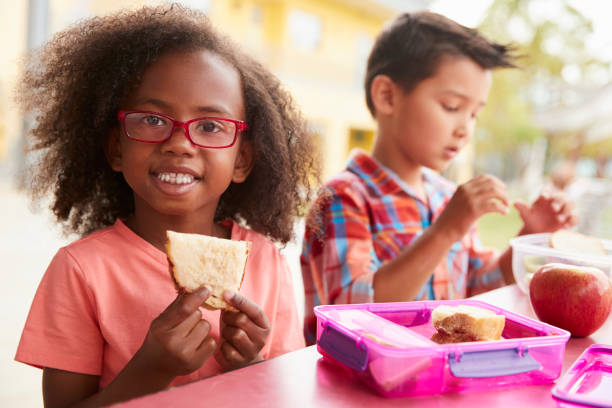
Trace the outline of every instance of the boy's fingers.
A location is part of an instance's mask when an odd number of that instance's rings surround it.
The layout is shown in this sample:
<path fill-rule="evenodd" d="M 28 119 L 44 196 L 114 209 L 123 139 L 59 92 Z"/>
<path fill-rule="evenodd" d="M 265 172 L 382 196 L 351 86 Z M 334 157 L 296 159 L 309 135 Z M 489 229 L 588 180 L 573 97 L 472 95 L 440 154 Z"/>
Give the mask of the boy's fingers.
<path fill-rule="evenodd" d="M 569 228 L 576 226 L 578 223 L 578 216 L 574 213 L 572 213 L 568 219 L 565 224 L 566 227 Z"/>
<path fill-rule="evenodd" d="M 475 190 L 476 194 L 485 198 L 495 198 L 499 200 L 505 204 L 505 205 L 509 205 L 509 200 L 507 194 L 505 185 L 502 183 L 493 182 L 488 178 L 485 183 L 481 183 Z"/>
<path fill-rule="evenodd" d="M 503 215 L 507 215 L 509 211 L 508 206 L 506 205 L 502 202 L 497 199 L 491 199 L 487 202 L 487 206 L 486 211 L 489 212 L 495 212 L 499 213 Z"/>
<path fill-rule="evenodd" d="M 226 302 L 233 306 L 245 314 L 258 326 L 262 328 L 268 328 L 269 326 L 268 320 L 263 311 L 257 304 L 251 301 L 245 297 L 238 293 L 229 291 L 225 291 L 223 295 Z"/>
<path fill-rule="evenodd" d="M 526 215 L 529 210 L 529 207 L 525 202 L 518 200 L 513 203 L 513 204 L 519 213 L 520 217 L 524 219 L 524 215 Z"/>

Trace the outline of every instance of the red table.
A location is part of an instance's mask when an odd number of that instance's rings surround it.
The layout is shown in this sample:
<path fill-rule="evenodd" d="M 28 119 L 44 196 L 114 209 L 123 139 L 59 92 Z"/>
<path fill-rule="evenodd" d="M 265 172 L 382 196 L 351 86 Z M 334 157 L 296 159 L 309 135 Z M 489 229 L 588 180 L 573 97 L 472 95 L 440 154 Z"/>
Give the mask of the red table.
<path fill-rule="evenodd" d="M 380 396 L 356 379 L 346 375 L 343 369 L 321 358 L 314 345 L 261 363 L 127 402 L 121 405 L 127 407 L 190 407 L 197 406 L 218 407 L 314 407 L 404 407 L 408 406 L 429 407 L 501 407 L 505 406 L 523 408 L 536 406 L 540 408 L 557 406 L 550 394 L 554 384 L 497 389 L 484 392 L 469 392 L 458 394 L 445 394 L 428 397 L 389 399 Z M 517 313 L 535 318 L 527 297 L 513 285 L 480 295 L 475 298 Z M 577 339 L 572 338 L 567 342 L 563 368 L 563 373 L 589 345 L 595 343 L 612 344 L 612 316 L 602 328 L 589 337 Z"/>

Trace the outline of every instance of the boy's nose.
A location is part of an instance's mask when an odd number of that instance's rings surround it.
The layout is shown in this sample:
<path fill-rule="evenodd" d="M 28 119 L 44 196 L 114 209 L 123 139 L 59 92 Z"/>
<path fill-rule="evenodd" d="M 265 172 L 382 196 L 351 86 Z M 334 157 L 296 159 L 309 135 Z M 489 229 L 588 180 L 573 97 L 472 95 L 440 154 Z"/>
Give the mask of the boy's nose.
<path fill-rule="evenodd" d="M 470 138 L 473 133 L 475 126 L 475 122 L 472 118 L 468 118 L 464 120 L 463 120 L 458 123 L 457 124 L 455 128 L 455 134 L 457 137 L 466 138 L 464 137 Z"/>

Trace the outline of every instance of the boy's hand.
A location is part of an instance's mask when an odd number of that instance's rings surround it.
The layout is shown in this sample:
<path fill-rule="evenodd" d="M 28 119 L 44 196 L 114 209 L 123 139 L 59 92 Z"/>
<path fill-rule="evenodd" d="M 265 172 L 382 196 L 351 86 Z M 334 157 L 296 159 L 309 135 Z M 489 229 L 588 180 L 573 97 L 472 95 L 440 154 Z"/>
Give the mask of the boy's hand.
<path fill-rule="evenodd" d="M 524 234 L 548 232 L 553 232 L 559 229 L 566 228 L 570 228 L 576 225 L 578 220 L 574 210 L 574 204 L 566 200 L 562 193 L 545 190 L 530 206 L 520 201 L 515 202 L 514 205 L 522 219 L 524 224 L 520 234 Z"/>
<path fill-rule="evenodd" d="M 259 352 L 265 344 L 269 334 L 270 328 L 268 320 L 262 309 L 256 304 L 238 293 L 226 291 L 224 295 L 225 300 L 239 311 L 235 312 L 225 310 L 221 312 L 220 321 L 220 327 L 221 343 L 215 357 L 224 370 L 229 370 L 245 366 L 251 363 L 262 360 Z"/>
<path fill-rule="evenodd" d="M 478 176 L 459 186 L 436 222 L 437 225 L 448 234 L 455 241 L 460 240 L 469 230 L 476 220 L 486 213 L 497 212 L 506 215 L 508 212 L 508 207 L 509 203 L 505 186 L 502 181 L 493 176 L 487 174 Z"/>
<path fill-rule="evenodd" d="M 210 323 L 203 319 L 199 306 L 210 296 L 210 290 L 206 287 L 191 293 L 179 293 L 177 297 L 152 323 L 143 344 L 134 357 L 135 361 L 149 374 L 172 377 L 188 374 L 200 368 L 216 349 L 216 342 L 210 335 Z"/>

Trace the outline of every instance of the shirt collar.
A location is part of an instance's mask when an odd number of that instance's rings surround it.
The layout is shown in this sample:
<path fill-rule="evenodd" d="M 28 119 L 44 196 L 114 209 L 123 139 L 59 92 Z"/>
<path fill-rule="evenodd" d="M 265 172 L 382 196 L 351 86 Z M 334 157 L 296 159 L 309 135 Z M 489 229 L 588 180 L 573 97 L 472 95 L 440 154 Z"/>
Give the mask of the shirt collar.
<path fill-rule="evenodd" d="M 347 165 L 347 169 L 355 174 L 363 180 L 369 187 L 380 195 L 393 194 L 401 191 L 416 199 L 421 200 L 416 194 L 413 188 L 400 178 L 394 171 L 378 162 L 378 161 L 362 150 L 356 148 L 351 154 Z M 424 187 L 428 200 L 436 190 L 437 186 L 437 180 L 441 177 L 432 170 L 422 166 L 421 171 L 424 182 Z"/>

